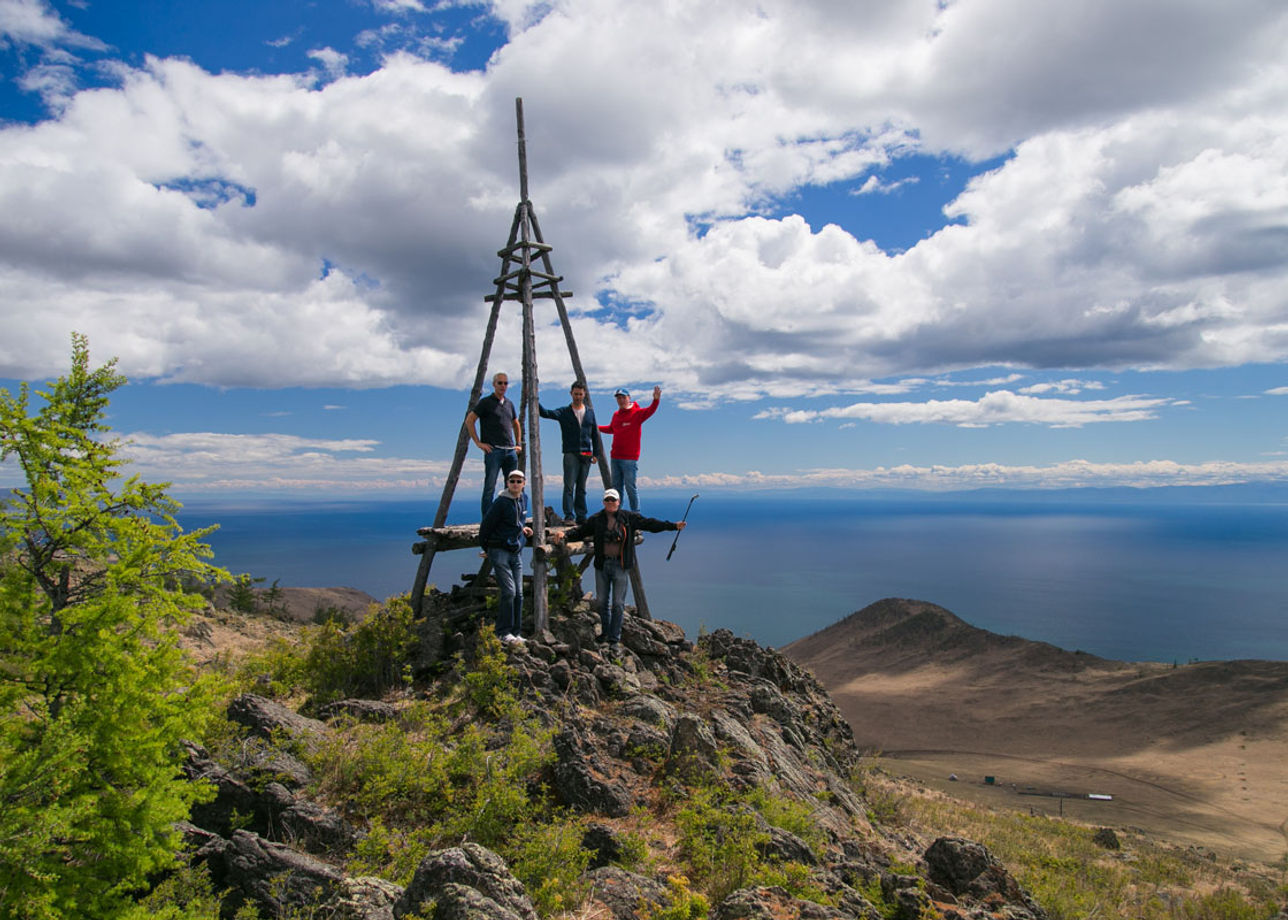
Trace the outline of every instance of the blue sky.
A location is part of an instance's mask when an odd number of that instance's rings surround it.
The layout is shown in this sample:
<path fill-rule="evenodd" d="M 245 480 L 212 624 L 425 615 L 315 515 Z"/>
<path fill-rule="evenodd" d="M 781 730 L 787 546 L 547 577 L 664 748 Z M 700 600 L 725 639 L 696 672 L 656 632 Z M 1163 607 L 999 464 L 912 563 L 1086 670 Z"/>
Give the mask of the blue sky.
<path fill-rule="evenodd" d="M 1163 486 L 1288 481 L 1288 11 L 1279 0 L 1035 3 L 1006 0 L 836 4 L 823 0 L 638 4 L 615 0 L 438 4 L 416 0 L 300 0 L 191 3 L 0 0 L 0 386 L 55 376 L 67 366 L 72 331 L 87 333 L 96 360 L 115 356 L 132 382 L 113 402 L 113 421 L 145 477 L 172 481 L 180 495 L 437 496 L 466 406 L 498 260 L 518 198 L 513 99 L 524 97 L 532 199 L 570 299 L 575 332 L 598 408 L 607 416 L 613 387 L 664 388 L 664 409 L 646 425 L 640 482 L 653 489 Z M 546 403 L 564 402 L 571 370 L 553 309 L 539 304 L 538 361 Z M 491 367 L 519 376 L 519 319 L 504 316 Z M 482 464 L 471 455 L 462 489 L 477 482 Z"/>

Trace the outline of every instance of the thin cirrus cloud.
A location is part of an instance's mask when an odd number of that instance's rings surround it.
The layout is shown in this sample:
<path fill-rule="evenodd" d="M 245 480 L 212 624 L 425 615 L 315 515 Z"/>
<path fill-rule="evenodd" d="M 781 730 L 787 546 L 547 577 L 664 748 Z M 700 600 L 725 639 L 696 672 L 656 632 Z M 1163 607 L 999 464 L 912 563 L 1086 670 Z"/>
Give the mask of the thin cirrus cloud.
<path fill-rule="evenodd" d="M 44 376 L 62 365 L 69 330 L 80 330 L 131 375 L 225 386 L 456 386 L 475 353 L 497 249 L 516 203 L 513 97 L 525 95 L 534 200 L 574 299 L 588 373 L 597 378 L 666 380 L 674 393 L 755 400 L 815 392 L 825 376 L 842 392 L 873 380 L 990 366 L 1087 369 L 1224 367 L 1288 360 L 1288 171 L 1288 73 L 1280 52 L 1288 40 L 1288 10 L 1264 0 L 1174 3 L 1165 17 L 1130 3 L 1093 2 L 1055 9 L 1009 0 L 900 5 L 839 18 L 829 4 L 767 0 L 753 17 L 740 4 L 679 2 L 660 11 L 621 0 L 572 0 L 553 9 L 497 2 L 485 9 L 509 34 L 484 70 L 461 73 L 405 52 L 390 53 L 372 73 L 344 75 L 345 47 L 310 49 L 327 74 L 214 74 L 189 61 L 157 58 L 132 68 L 75 32 L 39 0 L 0 0 L 0 29 L 10 45 L 91 54 L 119 75 L 119 85 L 83 93 L 51 79 L 47 121 L 0 127 L 0 314 L 10 332 L 0 344 L 0 377 Z M 772 200 L 813 184 L 884 182 L 879 169 L 907 153 L 979 160 L 1009 154 L 945 205 L 944 225 L 903 253 L 886 252 L 857 230 L 758 216 Z M 378 8 L 412 30 L 425 5 L 393 1 Z M 1128 417 L 1122 406 L 1086 411 L 1085 422 Z M 323 341 L 301 347 L 299 329 L 317 330 Z"/>
<path fill-rule="evenodd" d="M 846 406 L 818 410 L 768 409 L 757 414 L 755 418 L 779 420 L 791 424 L 831 420 L 863 420 L 889 424 L 943 424 L 964 427 L 986 427 L 1005 424 L 1024 423 L 1057 428 L 1075 428 L 1090 424 L 1116 422 L 1133 422 L 1155 418 L 1163 407 L 1187 405 L 1185 401 L 1158 397 L 1126 396 L 1103 400 L 1073 400 L 1037 397 L 1002 390 L 989 392 L 977 400 L 930 400 L 919 402 L 856 403 Z"/>
<path fill-rule="evenodd" d="M 911 464 L 872 468 L 812 468 L 780 474 L 757 473 L 733 474 L 718 473 L 640 478 L 646 488 L 690 489 L 695 488 L 788 489 L 818 488 L 867 489 L 912 489 L 924 491 L 968 490 L 989 487 L 1048 489 L 1104 487 L 1216 486 L 1254 482 L 1281 481 L 1288 477 L 1288 461 L 1233 462 L 1223 461 L 1180 463 L 1166 459 L 1119 463 L 1074 460 L 1045 465 L 1025 465 L 992 463 L 930 466 Z"/>

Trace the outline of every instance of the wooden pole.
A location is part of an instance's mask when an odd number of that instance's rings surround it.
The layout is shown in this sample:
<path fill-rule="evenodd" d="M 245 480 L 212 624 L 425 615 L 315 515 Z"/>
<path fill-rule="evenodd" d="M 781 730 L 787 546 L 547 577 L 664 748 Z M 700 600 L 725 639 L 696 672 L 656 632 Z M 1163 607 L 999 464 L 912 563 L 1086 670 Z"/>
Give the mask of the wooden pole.
<path fill-rule="evenodd" d="M 567 309 L 562 296 L 554 285 L 553 297 L 559 317 L 576 379 L 587 382 L 586 404 L 593 407 L 589 387 L 572 330 Z M 603 440 L 597 428 L 595 432 L 596 456 L 604 490 L 609 488 L 612 482 L 608 458 L 603 448 Z M 542 249 L 540 254 L 545 272 L 553 276 L 553 267 L 548 250 Z M 536 239 L 544 243 L 535 209 L 530 209 L 530 215 Z"/>
<path fill-rule="evenodd" d="M 529 472 L 529 493 L 533 509 L 533 545 L 545 545 L 544 483 L 540 434 L 539 391 L 531 269 L 531 249 L 524 244 L 521 251 L 521 268 L 519 277 L 523 314 L 523 392 Z M 521 99 L 516 99 L 516 112 L 521 200 L 520 238 L 523 244 L 532 242 L 532 210 L 528 195 L 526 146 Z M 544 554 L 532 553 L 532 583 L 534 635 L 541 636 L 548 628 L 547 565 Z M 556 281 L 552 286 L 557 294 L 558 286 Z"/>

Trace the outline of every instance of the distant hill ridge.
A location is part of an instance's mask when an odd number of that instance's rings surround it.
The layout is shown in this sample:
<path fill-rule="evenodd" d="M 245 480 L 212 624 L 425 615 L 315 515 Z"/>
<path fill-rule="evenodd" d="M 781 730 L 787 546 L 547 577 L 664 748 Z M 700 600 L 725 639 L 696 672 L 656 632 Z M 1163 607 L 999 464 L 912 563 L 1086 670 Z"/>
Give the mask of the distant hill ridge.
<path fill-rule="evenodd" d="M 1120 757 L 1161 745 L 1173 750 L 1198 748 L 1231 739 L 1272 743 L 1288 742 L 1288 661 L 1206 661 L 1184 664 L 1117 661 L 976 628 L 940 606 L 921 600 L 887 597 L 822 630 L 783 647 L 782 652 L 814 673 L 849 721 L 860 746 L 889 753 L 932 748 L 944 751 L 993 751 L 1047 757 Z"/>
<path fill-rule="evenodd" d="M 1123 664 L 1078 651 L 1071 652 L 1043 642 L 996 634 L 971 625 L 941 606 L 929 602 L 902 598 L 886 598 L 870 605 L 820 631 L 784 646 L 784 653 L 812 669 L 827 687 L 862 670 L 887 673 L 922 668 L 931 660 L 939 664 L 1004 660 L 1007 666 L 1030 669 L 1079 671 L 1088 667 L 1104 668 L 1127 667 Z"/>

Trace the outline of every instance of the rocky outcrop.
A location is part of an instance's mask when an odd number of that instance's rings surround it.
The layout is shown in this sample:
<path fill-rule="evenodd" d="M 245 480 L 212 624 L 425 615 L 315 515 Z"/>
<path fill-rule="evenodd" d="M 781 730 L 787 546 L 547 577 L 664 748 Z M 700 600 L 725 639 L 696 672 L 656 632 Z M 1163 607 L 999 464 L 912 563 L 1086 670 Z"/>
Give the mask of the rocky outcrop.
<path fill-rule="evenodd" d="M 434 918 L 489 918 L 493 920 L 537 920 L 536 912 L 522 885 L 511 873 L 499 856 L 484 847 L 467 843 L 462 846 L 432 853 L 420 863 L 412 880 L 393 907 L 396 919 L 412 913 L 426 915 L 426 905 L 432 905 Z"/>
<path fill-rule="evenodd" d="M 581 847 L 590 854 L 584 882 L 590 911 L 619 920 L 642 918 L 670 905 L 674 891 L 663 872 L 641 873 L 638 842 L 621 831 L 640 810 L 655 809 L 658 802 L 683 803 L 695 788 L 725 790 L 737 803 L 726 813 L 752 832 L 754 858 L 807 881 L 800 890 L 752 885 L 727 893 L 709 907 L 712 920 L 795 917 L 825 920 L 947 917 L 1040 920 L 1042 913 L 1004 868 L 979 844 L 945 837 L 927 848 L 906 833 L 897 839 L 870 825 L 866 805 L 849 780 L 860 760 L 850 728 L 819 683 L 808 672 L 776 652 L 721 629 L 691 644 L 675 624 L 627 616 L 620 650 L 595 644 L 597 617 L 584 599 L 551 615 L 548 631 L 524 644 L 503 647 L 521 706 L 550 732 L 553 759 L 532 782 L 546 788 L 554 802 L 585 818 Z M 229 718 L 245 728 L 245 739 L 217 758 L 196 745 L 189 746 L 187 771 L 215 786 L 215 799 L 196 808 L 185 834 L 216 882 L 269 917 L 312 913 L 352 920 L 400 920 L 405 917 L 537 920 L 530 896 L 499 855 L 473 842 L 428 854 L 405 889 L 381 879 L 348 877 L 340 870 L 362 834 L 340 814 L 343 803 L 318 801 L 308 761 L 330 731 L 354 730 L 354 721 L 398 725 L 399 706 L 380 700 L 342 700 L 320 710 L 329 723 L 304 717 L 277 702 L 248 693 L 229 705 Z M 477 595 L 458 589 L 446 595 L 431 590 L 412 666 L 427 697 L 448 694 L 471 659 L 483 608 Z M 757 795 L 797 805 L 809 818 L 787 830 L 759 810 Z M 817 892 L 820 903 L 800 898 L 801 891 Z M 921 863 L 923 871 L 907 874 L 910 863 Z"/>
<path fill-rule="evenodd" d="M 927 869 L 927 880 L 944 888 L 959 900 L 997 905 L 1007 904 L 1010 917 L 1016 920 L 1045 920 L 1045 914 L 1027 894 L 1005 868 L 979 843 L 956 837 L 940 837 L 928 848 L 924 856 Z"/>
<path fill-rule="evenodd" d="M 345 877 L 337 869 L 325 862 L 287 845 L 266 840 L 256 834 L 243 830 L 235 830 L 229 838 L 214 838 L 197 851 L 196 859 L 209 867 L 212 879 L 218 888 L 228 888 L 235 894 L 232 903 L 224 906 L 235 908 L 248 901 L 269 917 L 284 917 L 297 910 L 315 907 L 327 901 L 344 889 Z"/>

